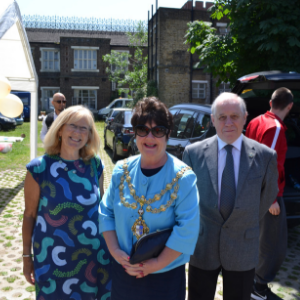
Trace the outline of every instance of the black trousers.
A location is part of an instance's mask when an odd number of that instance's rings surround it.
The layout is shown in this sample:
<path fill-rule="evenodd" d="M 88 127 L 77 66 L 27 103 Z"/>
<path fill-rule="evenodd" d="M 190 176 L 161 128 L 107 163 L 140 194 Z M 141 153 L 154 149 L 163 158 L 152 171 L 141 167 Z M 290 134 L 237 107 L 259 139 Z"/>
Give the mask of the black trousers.
<path fill-rule="evenodd" d="M 188 300 L 214 300 L 218 276 L 222 269 L 223 283 L 223 300 L 249 300 L 251 294 L 255 272 L 255 269 L 247 271 L 228 271 L 221 267 L 215 270 L 203 270 L 193 266 L 189 264 L 188 283 Z"/>
<path fill-rule="evenodd" d="M 281 211 L 279 215 L 275 216 L 268 211 L 260 222 L 260 237 L 259 262 L 256 269 L 255 281 L 260 284 L 267 284 L 275 279 L 276 274 L 279 270 L 281 265 L 285 259 L 287 247 L 287 238 L 288 234 L 286 216 L 285 205 L 282 197 L 277 197 L 277 201 L 280 206 Z"/>

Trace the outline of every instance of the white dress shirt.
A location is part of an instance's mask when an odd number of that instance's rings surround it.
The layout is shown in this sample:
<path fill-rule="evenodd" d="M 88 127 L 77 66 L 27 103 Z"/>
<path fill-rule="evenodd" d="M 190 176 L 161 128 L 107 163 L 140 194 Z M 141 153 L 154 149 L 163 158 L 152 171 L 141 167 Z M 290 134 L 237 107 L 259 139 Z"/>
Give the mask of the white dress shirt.
<path fill-rule="evenodd" d="M 41 134 L 40 132 L 40 137 L 42 141 L 43 143 L 44 141 L 46 133 L 47 135 L 48 129 L 46 123 L 45 123 L 47 116 L 43 119 Z M 54 109 L 54 117 L 53 121 L 55 121 L 55 119 L 56 119 L 58 115 L 56 113 Z"/>
<path fill-rule="evenodd" d="M 224 148 L 227 144 L 217 136 L 218 142 L 218 207 L 220 207 L 221 184 L 223 170 L 224 170 L 226 162 L 227 151 Z M 235 184 L 237 188 L 239 171 L 240 161 L 242 142 L 243 137 L 242 133 L 239 138 L 233 143 L 231 145 L 233 146 L 232 151 L 233 158 L 234 164 Z"/>

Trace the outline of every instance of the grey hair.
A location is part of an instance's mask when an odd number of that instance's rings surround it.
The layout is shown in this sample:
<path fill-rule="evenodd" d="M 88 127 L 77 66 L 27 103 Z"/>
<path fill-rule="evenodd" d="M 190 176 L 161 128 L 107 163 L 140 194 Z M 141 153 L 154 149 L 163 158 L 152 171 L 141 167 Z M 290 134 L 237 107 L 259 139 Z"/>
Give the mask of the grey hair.
<path fill-rule="evenodd" d="M 242 114 L 245 115 L 247 112 L 246 104 L 244 100 L 236 94 L 227 92 L 223 92 L 225 93 L 222 93 L 216 98 L 212 104 L 211 109 L 212 116 L 213 114 L 214 116 L 216 112 L 216 108 L 217 104 L 223 101 L 231 101 L 237 99 L 239 103 Z"/>

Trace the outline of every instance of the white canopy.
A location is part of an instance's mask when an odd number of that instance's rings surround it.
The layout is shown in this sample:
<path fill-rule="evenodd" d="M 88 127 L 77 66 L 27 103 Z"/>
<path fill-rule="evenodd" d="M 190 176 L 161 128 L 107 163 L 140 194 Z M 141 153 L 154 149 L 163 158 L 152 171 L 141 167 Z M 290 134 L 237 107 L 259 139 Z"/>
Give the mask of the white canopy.
<path fill-rule="evenodd" d="M 17 2 L 13 0 L 0 0 L 0 73 L 8 79 L 11 84 L 12 90 L 23 91 L 27 91 L 31 93 L 31 101 L 30 105 L 31 109 L 30 128 L 30 159 L 36 158 L 37 154 L 37 97 L 38 79 L 33 60 L 30 47 L 25 29 L 22 24 L 21 14 Z"/>

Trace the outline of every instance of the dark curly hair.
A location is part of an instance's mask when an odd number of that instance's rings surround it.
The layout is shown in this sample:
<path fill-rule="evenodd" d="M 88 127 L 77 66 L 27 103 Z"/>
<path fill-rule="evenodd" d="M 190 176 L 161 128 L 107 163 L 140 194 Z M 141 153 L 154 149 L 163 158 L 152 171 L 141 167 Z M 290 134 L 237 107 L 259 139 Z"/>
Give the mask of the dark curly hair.
<path fill-rule="evenodd" d="M 165 104 L 155 97 L 145 97 L 137 103 L 133 109 L 133 115 L 131 119 L 131 123 L 135 132 L 136 125 L 145 125 L 146 123 L 150 123 L 154 122 L 158 126 L 163 126 L 170 130 L 173 128 L 173 119 L 172 115 L 169 111 Z M 169 136 L 166 136 L 167 141 Z"/>

